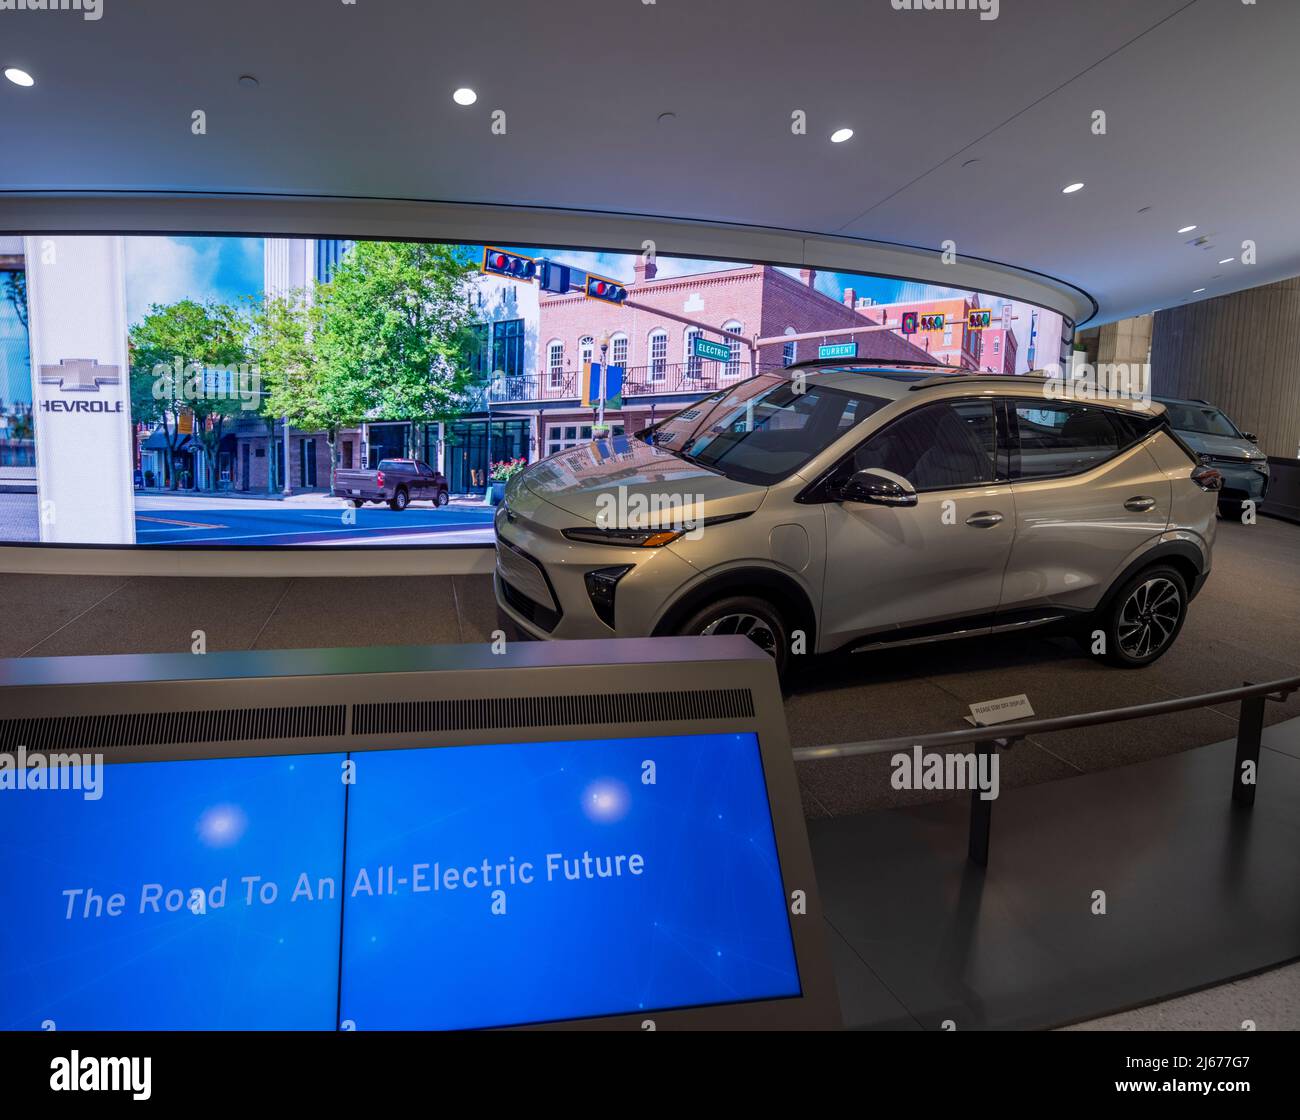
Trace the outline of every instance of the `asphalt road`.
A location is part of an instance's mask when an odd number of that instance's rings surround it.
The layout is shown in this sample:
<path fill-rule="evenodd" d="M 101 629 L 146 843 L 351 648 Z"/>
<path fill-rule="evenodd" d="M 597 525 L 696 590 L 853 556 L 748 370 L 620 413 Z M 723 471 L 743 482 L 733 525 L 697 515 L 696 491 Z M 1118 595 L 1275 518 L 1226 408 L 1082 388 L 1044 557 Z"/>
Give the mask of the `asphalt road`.
<path fill-rule="evenodd" d="M 136 509 L 136 541 L 144 545 L 242 545 L 261 546 L 360 543 L 381 539 L 386 543 L 425 543 L 439 534 L 477 530 L 490 532 L 493 511 L 490 507 L 450 506 L 439 508 L 414 505 L 399 513 L 384 507 L 367 506 L 357 510 L 340 504 L 336 507 L 301 506 L 279 503 L 229 505 L 224 508 L 199 508 L 179 503 L 173 507 Z"/>

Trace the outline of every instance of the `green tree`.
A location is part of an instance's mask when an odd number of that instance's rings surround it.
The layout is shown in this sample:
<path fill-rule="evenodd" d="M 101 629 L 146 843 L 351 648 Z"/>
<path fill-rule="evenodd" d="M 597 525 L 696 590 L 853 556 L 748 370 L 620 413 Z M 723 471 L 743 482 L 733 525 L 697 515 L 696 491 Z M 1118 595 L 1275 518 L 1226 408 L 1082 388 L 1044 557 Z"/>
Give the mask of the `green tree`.
<path fill-rule="evenodd" d="M 338 429 L 359 423 L 362 417 L 351 394 L 341 394 L 339 382 L 327 376 L 325 365 L 318 360 L 313 340 L 321 311 L 310 302 L 305 291 L 266 296 L 250 303 L 249 352 L 260 371 L 262 387 L 261 413 L 273 434 L 275 421 L 282 417 L 304 432 L 325 431 L 332 465 L 336 463 L 336 444 Z"/>
<path fill-rule="evenodd" d="M 168 449 L 166 472 L 171 475 L 171 464 L 179 438 L 179 417 L 186 407 L 193 413 L 193 437 L 205 450 L 204 485 L 214 488 L 217 453 L 226 423 L 242 411 L 241 398 L 229 392 L 230 385 L 211 372 L 247 364 L 246 321 L 229 305 L 213 301 L 202 303 L 187 299 L 168 305 L 152 305 L 143 320 L 129 329 L 133 416 L 161 424 Z M 176 479 L 168 477 L 168 484 L 175 488 Z"/>
<path fill-rule="evenodd" d="M 5 272 L 5 298 L 13 305 L 16 316 L 25 331 L 29 324 L 26 280 L 25 271 L 19 270 Z"/>
<path fill-rule="evenodd" d="M 466 251 L 456 246 L 417 243 L 359 242 L 340 264 L 329 284 L 318 286 L 314 313 L 313 342 L 316 364 L 310 380 L 316 394 L 337 422 L 355 423 L 362 419 L 411 420 L 409 454 L 417 454 L 417 424 L 458 415 L 470 374 L 464 359 L 468 334 L 470 277 L 475 267 Z"/>

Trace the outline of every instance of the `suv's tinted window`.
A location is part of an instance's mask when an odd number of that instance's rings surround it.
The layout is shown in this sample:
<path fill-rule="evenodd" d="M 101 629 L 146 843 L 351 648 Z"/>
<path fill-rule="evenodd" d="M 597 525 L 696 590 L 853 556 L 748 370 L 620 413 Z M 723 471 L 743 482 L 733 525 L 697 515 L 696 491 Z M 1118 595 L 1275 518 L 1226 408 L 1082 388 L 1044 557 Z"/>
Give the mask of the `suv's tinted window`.
<path fill-rule="evenodd" d="M 729 405 L 730 396 L 717 404 L 677 454 L 713 468 L 738 481 L 770 486 L 792 473 L 867 416 L 889 403 L 881 398 L 851 394 L 813 383 L 799 393 L 789 381 L 783 381 L 745 400 Z"/>
<path fill-rule="evenodd" d="M 918 492 L 947 489 L 996 481 L 996 425 L 992 402 L 981 400 L 936 403 L 922 407 L 901 417 L 861 445 L 854 454 L 854 470 L 880 468 L 905 477 Z"/>
<path fill-rule="evenodd" d="M 1066 475 L 1088 470 L 1116 454 L 1120 448 L 1119 433 L 1106 410 L 1084 405 L 1046 403 L 1042 406 L 1018 404 L 1014 408 L 1019 434 L 1019 477 L 1023 479 Z"/>
<path fill-rule="evenodd" d="M 1226 415 L 1214 407 L 1196 402 L 1166 401 L 1160 402 L 1165 404 L 1168 413 L 1170 425 L 1176 430 L 1235 438 L 1240 438 L 1241 433 Z"/>
<path fill-rule="evenodd" d="M 1162 424 L 1162 418 L 1147 413 L 1112 410 L 1106 414 L 1119 431 L 1121 449 L 1126 447 L 1149 435 Z"/>

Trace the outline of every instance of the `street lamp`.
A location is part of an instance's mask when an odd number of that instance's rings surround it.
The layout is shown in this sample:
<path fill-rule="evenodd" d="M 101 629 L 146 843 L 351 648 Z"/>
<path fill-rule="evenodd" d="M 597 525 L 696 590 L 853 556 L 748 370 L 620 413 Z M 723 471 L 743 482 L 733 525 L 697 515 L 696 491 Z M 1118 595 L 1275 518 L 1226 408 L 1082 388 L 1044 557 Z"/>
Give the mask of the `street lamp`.
<path fill-rule="evenodd" d="M 593 438 L 603 438 L 608 435 L 604 422 L 605 399 L 606 391 L 607 352 L 609 347 L 610 339 L 607 334 L 601 337 L 600 342 L 601 359 L 598 386 L 599 396 L 597 410 L 597 421 L 593 431 Z"/>

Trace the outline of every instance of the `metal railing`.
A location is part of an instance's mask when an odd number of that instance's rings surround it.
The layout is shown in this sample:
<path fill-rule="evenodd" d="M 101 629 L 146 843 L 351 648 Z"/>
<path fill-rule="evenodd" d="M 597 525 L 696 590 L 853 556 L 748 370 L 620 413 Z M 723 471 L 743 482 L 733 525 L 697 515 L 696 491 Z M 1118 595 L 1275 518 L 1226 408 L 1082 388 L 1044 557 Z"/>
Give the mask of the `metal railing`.
<path fill-rule="evenodd" d="M 1035 719 L 917 736 L 794 749 L 795 761 L 813 761 L 890 753 L 919 747 L 944 752 L 950 748 L 973 745 L 978 755 L 990 754 L 1034 735 L 1149 717 L 1241 701 L 1232 787 L 1232 802 L 1248 808 L 1254 805 L 1266 701 L 1281 702 L 1300 688 L 1300 675 L 1260 684 L 1245 683 L 1243 687 L 1115 709 L 1043 719 Z M 980 798 L 980 789 L 972 789 L 968 849 L 969 860 L 982 867 L 987 867 L 993 801 Z"/>

